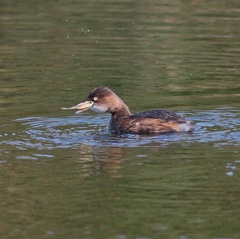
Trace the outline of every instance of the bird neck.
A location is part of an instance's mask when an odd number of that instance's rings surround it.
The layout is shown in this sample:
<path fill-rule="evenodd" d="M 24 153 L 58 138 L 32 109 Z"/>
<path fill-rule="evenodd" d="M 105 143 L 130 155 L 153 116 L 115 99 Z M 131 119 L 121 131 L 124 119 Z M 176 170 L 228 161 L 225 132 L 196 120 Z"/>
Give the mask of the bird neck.
<path fill-rule="evenodd" d="M 113 108 L 112 106 L 110 112 L 112 115 L 113 119 L 125 117 L 127 117 L 131 115 L 130 111 L 127 105 L 118 97 L 116 97 L 114 101 Z"/>

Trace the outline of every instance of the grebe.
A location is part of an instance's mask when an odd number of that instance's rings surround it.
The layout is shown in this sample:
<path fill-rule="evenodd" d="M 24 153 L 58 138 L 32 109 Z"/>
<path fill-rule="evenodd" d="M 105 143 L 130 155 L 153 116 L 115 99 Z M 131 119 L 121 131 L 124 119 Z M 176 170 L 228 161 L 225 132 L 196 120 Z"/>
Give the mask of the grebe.
<path fill-rule="evenodd" d="M 135 114 L 131 114 L 128 107 L 113 91 L 106 87 L 98 87 L 93 90 L 84 101 L 75 106 L 68 108 L 60 108 L 63 110 L 77 110 L 76 114 L 90 109 L 96 112 L 109 112 L 112 116 L 109 125 L 108 129 L 113 132 L 118 133 L 149 134 L 160 134 L 164 133 L 185 132 L 191 132 L 194 128 L 193 123 L 185 119 L 181 116 L 169 110 L 152 110 L 141 112 Z"/>

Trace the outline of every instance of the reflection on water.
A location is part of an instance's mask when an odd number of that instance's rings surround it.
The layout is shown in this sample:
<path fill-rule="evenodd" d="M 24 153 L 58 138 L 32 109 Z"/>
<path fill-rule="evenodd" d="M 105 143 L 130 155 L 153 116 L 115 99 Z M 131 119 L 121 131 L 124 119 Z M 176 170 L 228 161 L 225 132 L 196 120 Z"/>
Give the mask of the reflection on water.
<path fill-rule="evenodd" d="M 196 123 L 196 130 L 190 134 L 172 134 L 156 136 L 130 135 L 113 135 L 106 130 L 110 116 L 86 113 L 78 116 L 56 118 L 46 117 L 35 117 L 21 118 L 10 122 L 1 128 L 1 158 L 0 162 L 2 190 L 1 199 L 8 211 L 3 223 L 6 228 L 15 230 L 7 230 L 11 238 L 25 238 L 25 233 L 32 234 L 46 235 L 57 238 L 69 238 L 68 235 L 77 235 L 70 238 L 110 238 L 139 238 L 135 235 L 143 236 L 152 234 L 155 239 L 159 234 L 166 238 L 174 234 L 180 235 L 185 238 L 186 231 L 190 234 L 197 235 L 207 228 L 204 238 L 208 238 L 208 232 L 214 230 L 209 226 L 214 220 L 216 228 L 213 233 L 222 235 L 229 231 L 238 231 L 239 202 L 238 182 L 240 161 L 238 148 L 240 140 L 239 127 L 240 111 L 234 108 L 224 108 L 212 111 L 193 111 L 182 115 Z M 138 233 L 129 231 L 125 234 L 125 229 L 130 227 L 138 228 Z M 5 210 L 0 208 L 0 215 L 6 215 Z M 220 220 L 215 219 L 221 215 Z M 123 227 L 118 225 L 124 223 Z"/>
<path fill-rule="evenodd" d="M 71 117 L 51 118 L 34 117 L 30 118 L 22 118 L 8 124 L 15 124 L 1 129 L 1 157 L 4 161 L 0 164 L 2 191 L 1 198 L 8 212 L 0 208 L 1 215 L 7 214 L 2 222 L 7 229 L 9 238 L 24 238 L 26 234 L 31 235 L 37 234 L 48 237 L 61 238 L 156 238 L 160 235 L 164 238 L 192 238 L 185 235 L 202 235 L 202 230 L 206 230 L 203 238 L 212 238 L 208 233 L 223 235 L 230 231 L 238 231 L 238 218 L 239 198 L 238 182 L 240 161 L 239 156 L 239 111 L 233 108 L 227 108 L 213 111 L 196 111 L 183 115 L 196 122 L 196 130 L 191 134 L 173 134 L 157 136 L 122 135 L 112 135 L 105 129 L 110 116 L 85 114 Z M 225 133 L 234 134 L 229 138 L 224 138 Z M 125 229 L 134 227 L 139 231 L 133 231 Z M 15 126 L 17 130 L 11 131 Z M 214 222 L 214 227 L 209 226 Z M 216 220 L 218 216 L 222 217 Z"/>

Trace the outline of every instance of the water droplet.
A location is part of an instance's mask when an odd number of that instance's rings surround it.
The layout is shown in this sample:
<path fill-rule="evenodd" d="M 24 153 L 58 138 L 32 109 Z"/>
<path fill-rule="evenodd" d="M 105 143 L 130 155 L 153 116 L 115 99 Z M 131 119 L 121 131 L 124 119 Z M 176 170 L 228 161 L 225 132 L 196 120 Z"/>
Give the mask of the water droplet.
<path fill-rule="evenodd" d="M 227 172 L 226 175 L 229 176 L 233 176 L 235 174 L 232 172 Z"/>
<path fill-rule="evenodd" d="M 137 157 L 140 157 L 143 158 L 148 156 L 144 154 L 141 154 L 137 155 Z"/>
<path fill-rule="evenodd" d="M 49 235 L 53 235 L 54 234 L 53 231 L 48 231 L 47 234 Z"/>

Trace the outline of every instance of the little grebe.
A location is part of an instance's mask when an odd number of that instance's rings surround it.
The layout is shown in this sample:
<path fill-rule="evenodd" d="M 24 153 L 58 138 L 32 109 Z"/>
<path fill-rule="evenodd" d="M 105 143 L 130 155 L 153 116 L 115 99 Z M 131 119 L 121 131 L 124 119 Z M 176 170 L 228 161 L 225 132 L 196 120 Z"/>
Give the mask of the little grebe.
<path fill-rule="evenodd" d="M 152 134 L 170 133 L 179 132 L 191 132 L 194 128 L 193 123 L 187 120 L 171 111 L 167 110 L 152 110 L 148 111 L 140 112 L 136 114 L 131 114 L 127 105 L 112 91 L 106 87 L 100 87 L 94 89 L 84 101 L 75 106 L 68 108 L 61 108 L 64 110 L 77 110 L 76 114 L 90 109 L 96 112 L 108 112 L 112 114 L 111 120 L 109 124 L 109 130 L 118 133 Z"/>

